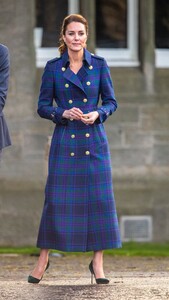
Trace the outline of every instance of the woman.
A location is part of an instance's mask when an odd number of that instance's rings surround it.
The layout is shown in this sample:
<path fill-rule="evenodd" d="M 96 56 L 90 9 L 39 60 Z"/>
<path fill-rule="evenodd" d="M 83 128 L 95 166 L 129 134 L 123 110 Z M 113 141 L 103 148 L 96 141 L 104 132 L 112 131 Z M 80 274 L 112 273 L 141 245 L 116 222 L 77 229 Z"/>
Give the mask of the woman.
<path fill-rule="evenodd" d="M 86 44 L 88 33 L 88 23 L 82 15 L 70 15 L 63 20 L 59 49 L 62 57 L 48 61 L 43 76 L 38 105 L 38 112 L 41 117 L 52 120 L 56 125 L 52 139 L 49 157 L 49 172 L 45 192 L 45 202 L 38 237 L 37 245 L 41 250 L 39 260 L 28 281 L 32 283 L 38 283 L 42 278 L 43 274 L 49 265 L 48 257 L 49 249 L 55 249 L 63 251 L 93 251 L 94 255 L 89 267 L 91 274 L 95 276 L 96 282 L 100 284 L 105 284 L 109 282 L 105 277 L 103 269 L 103 250 L 105 249 L 121 247 L 118 224 L 112 186 L 111 165 L 107 139 L 102 123 L 116 110 L 117 106 L 109 70 L 104 59 L 96 56 L 87 51 Z M 98 108 L 98 103 L 100 94 L 102 99 L 102 105 Z M 53 98 L 58 106 L 53 106 Z"/>

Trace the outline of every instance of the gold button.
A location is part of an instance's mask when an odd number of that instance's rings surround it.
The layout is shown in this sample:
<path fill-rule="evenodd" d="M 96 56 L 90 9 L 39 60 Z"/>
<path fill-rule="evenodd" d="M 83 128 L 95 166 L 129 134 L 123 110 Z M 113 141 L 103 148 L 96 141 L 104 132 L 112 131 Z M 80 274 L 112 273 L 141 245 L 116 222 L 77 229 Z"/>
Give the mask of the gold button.
<path fill-rule="evenodd" d="M 75 135 L 73 134 L 72 133 L 71 138 L 75 138 Z"/>
<path fill-rule="evenodd" d="M 65 67 L 62 67 L 62 68 L 63 73 L 66 69 Z"/>
<path fill-rule="evenodd" d="M 86 151 L 85 153 L 86 155 L 90 155 L 90 151 Z"/>
<path fill-rule="evenodd" d="M 90 134 L 88 133 L 85 134 L 86 137 L 90 137 Z"/>
<path fill-rule="evenodd" d="M 85 103 L 88 101 L 85 97 L 83 100 L 84 104 Z"/>
<path fill-rule="evenodd" d="M 68 82 L 67 84 L 66 82 L 65 87 L 68 88 L 69 86 Z"/>
<path fill-rule="evenodd" d="M 70 118 L 70 121 L 73 121 L 73 118 Z"/>
<path fill-rule="evenodd" d="M 93 68 L 92 64 L 91 66 L 90 64 L 89 69 L 92 70 Z"/>
<path fill-rule="evenodd" d="M 68 101 L 70 105 L 71 104 L 74 102 L 71 100 Z"/>
<path fill-rule="evenodd" d="M 89 86 L 91 83 L 92 82 L 88 81 L 85 83 Z"/>
<path fill-rule="evenodd" d="M 76 154 L 72 152 L 70 154 L 72 157 Z"/>

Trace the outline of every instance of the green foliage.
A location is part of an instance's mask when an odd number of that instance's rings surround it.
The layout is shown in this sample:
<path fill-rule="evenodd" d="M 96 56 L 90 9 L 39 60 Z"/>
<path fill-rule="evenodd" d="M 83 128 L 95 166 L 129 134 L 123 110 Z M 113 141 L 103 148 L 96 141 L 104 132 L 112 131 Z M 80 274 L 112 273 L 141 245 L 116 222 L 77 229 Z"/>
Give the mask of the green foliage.
<path fill-rule="evenodd" d="M 126 243 L 123 243 L 122 248 L 120 249 L 111 250 L 107 250 L 106 249 L 105 254 L 113 255 L 130 256 L 151 256 L 160 257 L 160 256 L 164 257 L 169 256 L 169 242 L 165 243 L 143 243 L 130 242 Z"/>
<path fill-rule="evenodd" d="M 123 247 L 119 249 L 105 250 L 105 255 L 122 256 L 148 256 L 161 257 L 165 257 L 169 256 L 169 242 L 165 243 L 143 243 L 130 242 L 126 243 L 123 243 Z M 9 247 L 0 247 L 0 254 L 21 254 L 34 255 L 38 255 L 39 253 L 39 249 L 34 247 L 15 247 L 17 248 Z M 84 253 L 74 252 L 64 252 L 56 251 L 52 250 L 51 252 L 56 253 L 61 253 L 65 255 L 91 255 L 91 252 Z"/>
<path fill-rule="evenodd" d="M 33 254 L 38 255 L 39 253 L 39 249 L 34 247 L 12 247 L 8 246 L 6 247 L 0 247 L 0 254 L 31 254 L 29 255 Z"/>

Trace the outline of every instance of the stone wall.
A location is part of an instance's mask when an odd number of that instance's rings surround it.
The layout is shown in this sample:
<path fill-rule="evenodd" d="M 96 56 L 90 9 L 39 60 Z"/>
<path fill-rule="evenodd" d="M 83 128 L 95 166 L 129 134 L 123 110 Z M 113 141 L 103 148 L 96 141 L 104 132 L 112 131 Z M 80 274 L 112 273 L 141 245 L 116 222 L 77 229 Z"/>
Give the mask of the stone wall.
<path fill-rule="evenodd" d="M 155 70 L 154 93 L 152 94 L 146 93 L 146 85 L 144 76 L 140 69 L 131 69 L 127 68 L 119 69 L 114 68 L 112 71 L 112 76 L 114 80 L 115 89 L 119 105 L 118 110 L 106 124 L 111 149 L 114 179 L 114 185 L 118 211 L 120 215 L 150 215 L 153 219 L 153 241 L 164 241 L 168 240 L 169 232 L 169 218 L 168 214 L 169 210 L 169 203 L 168 199 L 169 189 L 169 104 L 168 85 L 169 71 L 160 69 Z"/>
<path fill-rule="evenodd" d="M 34 243 L 34 233 L 39 213 L 36 209 L 40 197 L 39 192 L 43 178 L 44 159 L 43 155 L 46 138 L 41 139 L 40 129 L 41 125 L 36 115 L 35 81 L 36 75 L 35 58 L 35 54 L 33 42 L 34 14 L 34 0 L 19 0 L 15 1 L 11 0 L 1 0 L 0 7 L 0 34 L 1 38 L 0 42 L 7 45 L 10 52 L 11 61 L 9 91 L 7 103 L 4 111 L 11 135 L 12 141 L 12 146 L 4 149 L 3 154 L 3 158 L 0 164 L 0 245 L 8 245 L 29 244 Z"/>
<path fill-rule="evenodd" d="M 2 0 L 1 5 L 0 16 L 1 42 L 8 46 L 10 53 L 11 66 L 10 71 L 10 80 L 8 98 L 7 104 L 4 111 L 8 122 L 12 138 L 12 147 L 5 149 L 4 154 L 4 158 L 1 165 L 1 181 L 4 179 L 13 181 L 13 179 L 21 181 L 28 176 L 32 176 L 31 168 L 34 164 L 36 146 L 36 121 L 34 112 L 35 108 L 35 101 L 34 97 L 36 69 L 35 66 L 35 57 L 33 41 L 34 15 L 34 1 L 22 1 Z"/>

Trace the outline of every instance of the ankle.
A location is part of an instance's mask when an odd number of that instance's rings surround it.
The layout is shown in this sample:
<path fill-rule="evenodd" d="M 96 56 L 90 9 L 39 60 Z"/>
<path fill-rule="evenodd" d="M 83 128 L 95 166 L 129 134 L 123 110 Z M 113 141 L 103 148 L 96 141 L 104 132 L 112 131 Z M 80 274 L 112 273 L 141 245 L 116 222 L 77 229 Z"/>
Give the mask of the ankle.
<path fill-rule="evenodd" d="M 48 259 L 48 255 L 43 256 L 45 255 L 40 255 L 38 261 L 38 263 L 43 264 L 44 264 L 44 265 L 48 263 L 49 257 Z"/>
<path fill-rule="evenodd" d="M 93 259 L 92 263 L 93 261 L 93 266 L 96 268 L 103 268 L 103 260 L 97 259 Z"/>

